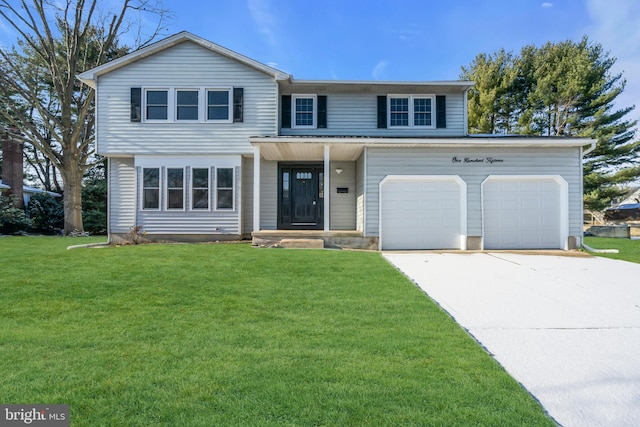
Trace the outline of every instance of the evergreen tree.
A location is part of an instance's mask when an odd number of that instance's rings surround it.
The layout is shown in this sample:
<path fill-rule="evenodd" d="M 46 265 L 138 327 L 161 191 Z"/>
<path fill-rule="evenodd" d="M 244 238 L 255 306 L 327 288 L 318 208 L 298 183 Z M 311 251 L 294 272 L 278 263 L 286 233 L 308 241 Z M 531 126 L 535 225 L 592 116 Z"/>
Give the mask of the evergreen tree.
<path fill-rule="evenodd" d="M 640 178 L 640 141 L 634 142 L 636 121 L 627 118 L 635 107 L 614 109 L 614 101 L 624 89 L 626 81 L 621 74 L 613 74 L 611 70 L 616 61 L 598 44 L 592 44 L 585 36 L 580 42 L 566 41 L 558 43 L 549 42 L 541 47 L 525 46 L 518 55 L 501 51 L 493 55 L 479 54 L 468 67 L 462 67 L 461 78 L 476 81 L 476 87 L 469 92 L 469 128 L 471 133 L 503 133 L 548 136 L 583 137 L 597 139 L 596 149 L 584 158 L 584 197 L 586 208 L 601 210 L 608 206 L 613 198 L 625 193 L 624 185 Z"/>

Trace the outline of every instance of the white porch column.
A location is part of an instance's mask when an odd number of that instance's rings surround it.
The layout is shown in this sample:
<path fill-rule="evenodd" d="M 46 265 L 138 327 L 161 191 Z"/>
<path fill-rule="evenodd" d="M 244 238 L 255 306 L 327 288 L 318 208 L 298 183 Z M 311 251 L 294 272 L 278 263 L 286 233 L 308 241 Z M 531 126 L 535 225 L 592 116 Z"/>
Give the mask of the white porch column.
<path fill-rule="evenodd" d="M 325 144 L 324 149 L 324 231 L 326 232 L 330 231 L 330 169 L 330 146 Z"/>
<path fill-rule="evenodd" d="M 255 232 L 260 231 L 260 164 L 261 162 L 260 147 L 256 145 L 254 148 L 254 167 L 253 174 L 254 172 L 253 189 L 253 231 Z"/>

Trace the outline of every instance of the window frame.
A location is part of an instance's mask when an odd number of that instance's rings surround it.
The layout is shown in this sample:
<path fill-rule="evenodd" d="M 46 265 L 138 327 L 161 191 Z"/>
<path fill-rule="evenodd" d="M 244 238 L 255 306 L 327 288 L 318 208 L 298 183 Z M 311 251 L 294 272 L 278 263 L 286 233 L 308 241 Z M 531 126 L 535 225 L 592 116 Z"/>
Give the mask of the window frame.
<path fill-rule="evenodd" d="M 422 129 L 436 129 L 436 96 L 432 94 L 422 94 L 418 95 L 414 94 L 389 94 L 387 97 L 387 128 L 392 129 L 409 129 L 413 128 Z M 391 99 L 408 99 L 408 125 L 391 125 Z M 415 99 L 431 99 L 431 125 L 415 125 Z"/>
<path fill-rule="evenodd" d="M 291 94 L 291 129 L 317 129 L 318 105 L 317 98 L 317 94 Z M 296 101 L 299 99 L 312 99 L 312 110 L 311 114 L 312 118 L 312 125 L 298 125 L 296 119 L 297 110 Z"/>
<path fill-rule="evenodd" d="M 236 173 L 236 168 L 232 166 L 230 167 L 214 167 L 215 179 L 214 188 L 215 192 L 214 199 L 214 211 L 235 211 L 235 207 L 236 179 L 235 175 Z M 231 187 L 219 187 L 218 171 L 224 169 L 230 169 L 232 182 L 231 183 Z M 231 207 L 219 207 L 219 190 L 231 190 Z"/>
<path fill-rule="evenodd" d="M 201 121 L 201 89 L 198 88 L 178 87 L 173 90 L 174 94 L 173 113 L 175 122 L 197 122 Z M 196 92 L 197 101 L 195 105 L 197 109 L 196 119 L 180 119 L 178 114 L 178 110 L 181 105 L 178 102 L 179 95 L 178 97 L 179 92 Z M 186 104 L 182 106 L 193 107 L 193 104 Z"/>
<path fill-rule="evenodd" d="M 212 197 L 211 188 L 212 174 L 211 172 L 213 168 L 210 166 L 190 166 L 189 195 L 190 193 L 190 211 L 200 212 L 204 212 L 211 211 L 211 201 Z M 198 208 L 194 206 L 194 191 L 204 189 L 204 187 L 196 187 L 194 184 L 194 170 L 207 170 L 207 208 Z"/>
<path fill-rule="evenodd" d="M 185 173 L 185 167 L 166 166 L 164 176 L 165 174 L 165 179 L 164 192 L 166 196 L 165 199 L 164 207 L 166 211 L 185 211 L 186 200 L 185 181 L 186 174 Z M 171 169 L 182 170 L 182 187 L 169 187 L 169 170 Z M 182 208 L 169 207 L 170 195 L 170 190 L 176 190 L 181 188 L 182 192 Z"/>
<path fill-rule="evenodd" d="M 171 116 L 170 114 L 172 102 L 171 96 L 172 92 L 169 88 L 165 87 L 149 87 L 147 88 L 143 88 L 143 106 L 142 111 L 144 112 L 144 116 L 143 120 L 146 122 L 167 122 L 171 121 Z M 148 100 L 148 92 L 166 92 L 167 96 L 166 113 L 166 119 L 159 119 L 149 118 L 149 113 L 148 109 L 149 105 Z"/>
<path fill-rule="evenodd" d="M 161 211 L 162 203 L 162 168 L 158 166 L 145 166 L 141 168 L 141 177 L 140 175 L 141 184 L 140 205 L 141 211 Z M 152 189 L 157 190 L 158 194 L 157 207 L 153 208 L 149 208 L 145 207 L 145 190 Z M 154 169 L 158 171 L 158 187 L 145 187 L 145 170 Z"/>
<path fill-rule="evenodd" d="M 234 105 L 233 100 L 233 87 L 208 87 L 204 89 L 204 121 L 212 123 L 233 123 L 234 112 L 233 109 Z M 209 92 L 227 92 L 228 96 L 227 113 L 227 119 L 209 119 L 209 103 L 208 96 Z"/>

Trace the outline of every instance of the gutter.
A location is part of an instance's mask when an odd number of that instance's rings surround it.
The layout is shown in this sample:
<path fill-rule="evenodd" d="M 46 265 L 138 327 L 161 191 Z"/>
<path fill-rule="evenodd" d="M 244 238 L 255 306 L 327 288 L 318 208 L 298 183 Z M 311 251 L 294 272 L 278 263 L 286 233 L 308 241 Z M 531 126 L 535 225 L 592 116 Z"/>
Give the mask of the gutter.
<path fill-rule="evenodd" d="M 583 151 L 582 155 L 584 156 L 590 153 L 596 149 L 597 141 L 597 140 L 590 144 L 589 148 Z"/>

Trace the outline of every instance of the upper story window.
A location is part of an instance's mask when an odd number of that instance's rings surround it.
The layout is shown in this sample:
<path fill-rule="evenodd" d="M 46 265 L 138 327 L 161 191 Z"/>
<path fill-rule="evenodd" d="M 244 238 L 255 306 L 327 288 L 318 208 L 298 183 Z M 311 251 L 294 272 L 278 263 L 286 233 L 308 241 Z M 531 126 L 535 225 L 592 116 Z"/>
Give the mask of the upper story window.
<path fill-rule="evenodd" d="M 409 98 L 390 98 L 390 105 L 389 112 L 390 116 L 389 120 L 390 126 L 409 126 Z"/>
<path fill-rule="evenodd" d="M 243 88 L 177 88 L 173 87 L 165 88 L 148 88 L 132 87 L 131 92 L 131 122 L 163 122 L 183 121 L 233 123 L 243 122 L 244 92 Z"/>
<path fill-rule="evenodd" d="M 414 127 L 431 128 L 435 127 L 433 120 L 433 107 L 435 103 L 435 97 L 432 95 L 423 96 L 425 95 L 416 96 L 412 95 L 388 95 L 389 104 L 388 113 L 388 121 L 389 127 Z"/>
<path fill-rule="evenodd" d="M 192 120 L 197 121 L 199 118 L 199 101 L 198 90 L 176 90 L 176 120 Z"/>
<path fill-rule="evenodd" d="M 233 104 L 231 102 L 231 89 L 209 89 L 207 92 L 207 120 L 212 121 L 231 122 Z"/>
<path fill-rule="evenodd" d="M 314 95 L 292 95 L 292 128 L 316 128 L 317 118 L 317 97 Z"/>
<path fill-rule="evenodd" d="M 146 110 L 146 120 L 168 120 L 168 90 L 148 90 L 145 92 Z"/>

